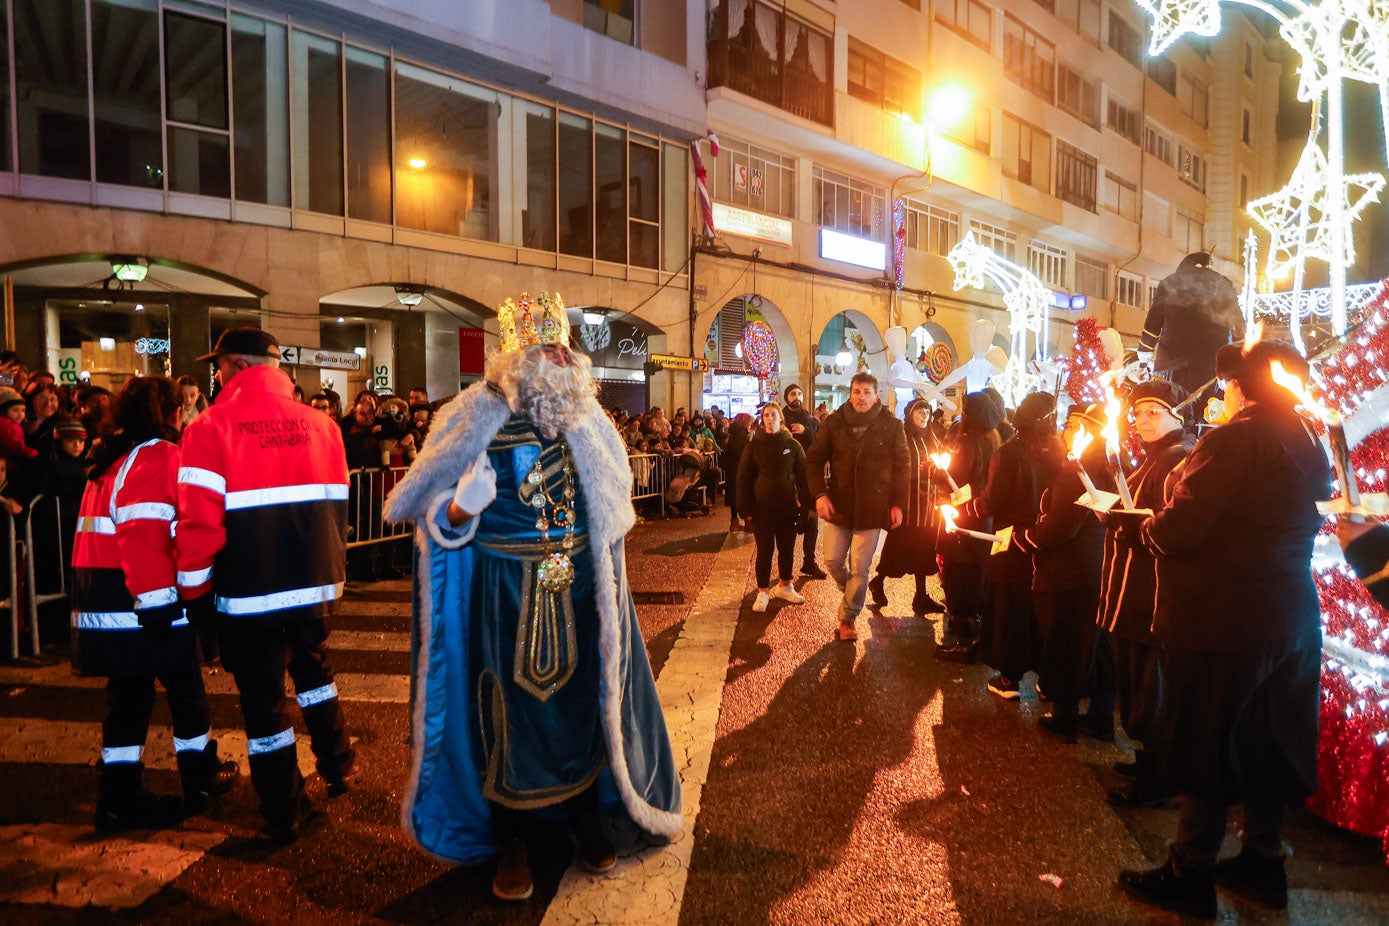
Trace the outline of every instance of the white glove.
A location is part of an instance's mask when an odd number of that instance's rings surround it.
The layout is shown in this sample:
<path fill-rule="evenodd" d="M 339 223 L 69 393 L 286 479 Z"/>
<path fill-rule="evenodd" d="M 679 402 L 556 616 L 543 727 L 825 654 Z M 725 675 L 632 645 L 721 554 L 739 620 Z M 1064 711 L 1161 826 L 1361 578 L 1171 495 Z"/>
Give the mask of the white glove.
<path fill-rule="evenodd" d="M 480 513 L 494 501 L 497 495 L 496 474 L 485 451 L 458 482 L 453 498 L 453 503 L 473 517 Z"/>
<path fill-rule="evenodd" d="M 1144 366 L 1152 368 L 1154 355 L 1152 351 L 1136 350 L 1137 361 Z"/>

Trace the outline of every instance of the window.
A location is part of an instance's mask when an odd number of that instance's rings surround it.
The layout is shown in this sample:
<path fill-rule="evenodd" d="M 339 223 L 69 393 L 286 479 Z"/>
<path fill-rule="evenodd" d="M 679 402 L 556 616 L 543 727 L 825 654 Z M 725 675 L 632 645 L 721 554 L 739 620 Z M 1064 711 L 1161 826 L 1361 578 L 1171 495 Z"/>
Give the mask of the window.
<path fill-rule="evenodd" d="M 596 229 L 596 257 L 600 260 L 625 264 L 627 257 L 627 189 L 625 181 L 626 132 L 618 127 L 596 122 L 594 144 L 594 178 Z"/>
<path fill-rule="evenodd" d="M 599 33 L 629 45 L 634 44 L 635 32 L 635 0 L 583 0 L 583 25 L 588 29 Z"/>
<path fill-rule="evenodd" d="M 884 189 L 876 185 L 815 167 L 812 176 L 813 188 L 812 193 L 817 204 L 816 222 L 821 226 L 872 239 L 881 240 L 886 194 Z"/>
<path fill-rule="evenodd" d="M 236 14 L 232 19 L 232 80 L 234 100 L 235 194 L 239 200 L 284 207 L 290 206 L 286 31 L 283 26 Z"/>
<path fill-rule="evenodd" d="M 224 23 L 166 11 L 164 27 L 166 82 L 167 156 L 170 190 L 226 198 L 231 196 L 231 180 L 226 47 L 226 27 Z M 389 216 L 387 191 L 387 221 Z"/>
<path fill-rule="evenodd" d="M 556 201 L 557 197 L 557 147 L 555 110 L 529 102 L 520 104 L 525 115 L 520 127 L 521 137 L 515 138 L 515 147 L 524 152 L 524 176 L 521 182 L 522 211 L 521 215 L 522 243 L 525 247 L 555 252 L 557 243 Z M 402 107 L 400 90 L 397 90 L 397 107 Z M 398 206 L 397 223 L 404 221 Z M 398 137 L 401 130 L 398 124 Z"/>
<path fill-rule="evenodd" d="M 902 0 L 900 1 L 910 8 L 919 11 L 921 8 L 921 0 Z"/>
<path fill-rule="evenodd" d="M 1241 173 L 1239 177 L 1239 204 L 1241 208 L 1247 207 L 1249 200 L 1249 178 L 1247 174 Z"/>
<path fill-rule="evenodd" d="M 1179 152 L 1177 166 L 1178 178 L 1184 183 L 1204 193 L 1206 181 L 1206 164 L 1204 159 L 1190 150 L 1184 145 L 1179 145 Z"/>
<path fill-rule="evenodd" d="M 1132 222 L 1137 219 L 1137 186 L 1106 170 L 1100 198 L 1102 207 Z"/>
<path fill-rule="evenodd" d="M 1088 124 L 1097 128 L 1100 124 L 1099 97 L 1099 86 L 1097 82 L 1088 80 L 1065 64 L 1059 64 L 1057 75 L 1057 105 Z"/>
<path fill-rule="evenodd" d="M 1244 45 L 1244 57 L 1243 72 L 1246 77 L 1253 78 L 1254 74 L 1254 48 L 1252 43 L 1246 42 Z"/>
<path fill-rule="evenodd" d="M 1028 267 L 1044 284 L 1055 289 L 1066 289 L 1068 253 L 1064 250 L 1038 241 L 1034 241 L 1029 244 L 1028 253 Z"/>
<path fill-rule="evenodd" d="M 292 36 L 292 78 L 293 82 L 291 128 L 294 145 L 295 208 L 341 216 L 343 212 L 343 127 L 340 51 L 339 42 L 295 30 Z"/>
<path fill-rule="evenodd" d="M 1182 210 L 1177 210 L 1172 235 L 1173 240 L 1184 252 L 1189 253 L 1204 249 L 1204 228 L 1202 220 Z"/>
<path fill-rule="evenodd" d="M 1172 62 L 1164 58 L 1150 58 L 1147 68 L 1148 77 L 1158 86 L 1171 95 L 1177 95 L 1177 68 Z"/>
<path fill-rule="evenodd" d="M 979 0 L 936 0 L 936 16 L 938 20 L 947 25 L 970 41 L 986 50 L 990 50 L 992 32 L 991 9 Z"/>
<path fill-rule="evenodd" d="M 1248 108 L 1244 108 L 1242 112 L 1241 129 L 1241 141 L 1246 145 L 1251 144 L 1252 128 L 1252 114 Z"/>
<path fill-rule="evenodd" d="M 559 201 L 559 249 L 563 253 L 584 257 L 593 257 L 592 225 L 593 221 L 593 145 L 591 120 L 571 113 L 561 113 L 559 119 L 559 160 L 560 167 L 558 193 Z"/>
<path fill-rule="evenodd" d="M 1061 199 L 1092 212 L 1096 211 L 1096 197 L 1098 170 L 1095 158 L 1063 141 L 1058 141 L 1056 159 L 1057 165 L 1056 194 Z"/>
<path fill-rule="evenodd" d="M 351 218 L 380 223 L 391 222 L 391 187 L 386 180 L 391 174 L 391 147 L 390 84 L 387 59 L 381 55 L 350 47 L 345 53 L 346 119 L 347 214 Z"/>
<path fill-rule="evenodd" d="M 969 230 L 975 241 L 991 250 L 999 256 L 1009 261 L 1016 261 L 1016 235 L 1004 228 L 970 219 Z"/>
<path fill-rule="evenodd" d="M 907 115 L 915 119 L 919 118 L 921 110 L 921 75 L 919 71 L 850 37 L 847 61 L 849 94 L 880 108 L 893 115 Z"/>
<path fill-rule="evenodd" d="M 782 4 L 774 5 L 767 0 L 728 0 L 718 6 L 711 18 L 708 54 L 711 86 L 725 86 L 801 117 L 827 125 L 833 125 L 832 36 L 786 13 Z"/>
<path fill-rule="evenodd" d="M 1203 128 L 1208 125 L 1209 95 L 1207 85 L 1184 70 L 1181 73 L 1176 95 L 1182 111 Z"/>
<path fill-rule="evenodd" d="M 396 224 L 432 233 L 495 241 L 498 227 L 492 200 L 496 185 L 497 93 L 454 78 L 404 63 L 396 64 L 396 121 L 395 154 Z M 536 168 L 530 164 L 530 153 L 538 141 L 551 161 L 539 171 L 540 175 L 552 179 L 554 150 L 553 123 L 533 124 L 529 115 L 518 146 L 527 151 L 527 178 Z M 548 234 L 541 243 L 533 243 L 536 233 L 527 227 L 531 209 L 538 207 L 527 191 L 527 208 L 523 215 L 523 242 L 529 246 L 553 249 L 554 186 L 551 181 L 545 190 L 549 206 L 536 212 L 547 216 Z M 543 140 L 532 136 L 533 131 L 547 136 Z"/>
<path fill-rule="evenodd" d="M 655 140 L 631 134 L 628 147 L 628 260 L 633 265 L 655 269 L 659 266 L 661 197 L 660 192 L 661 175 L 660 152 Z"/>
<path fill-rule="evenodd" d="M 1108 299 L 1108 289 L 1109 269 L 1107 263 L 1076 254 L 1075 263 L 1075 291 L 1097 299 Z"/>
<path fill-rule="evenodd" d="M 1045 192 L 1049 192 L 1051 168 L 1051 135 L 1005 112 L 1003 119 L 1003 169 L 1005 174 Z"/>
<path fill-rule="evenodd" d="M 1081 36 L 1097 46 L 1100 46 L 1100 29 L 1101 17 L 1099 0 L 1055 0 L 1055 15 L 1067 24 Z"/>
<path fill-rule="evenodd" d="M 908 201 L 906 207 L 906 219 L 907 247 L 945 257 L 960 239 L 960 214 L 929 205 Z"/>
<path fill-rule="evenodd" d="M 795 218 L 796 160 L 733 138 L 720 140 L 720 154 L 713 164 L 713 199 L 758 211 Z"/>
<path fill-rule="evenodd" d="M 1049 102 L 1053 101 L 1056 65 L 1055 46 L 1012 16 L 1006 14 L 1003 41 L 1003 58 L 1005 74 L 1012 80 Z"/>
<path fill-rule="evenodd" d="M 662 267 L 668 271 L 680 271 L 689 259 L 688 207 L 689 203 L 689 179 L 688 148 L 684 145 L 665 143 L 663 150 Z"/>
<path fill-rule="evenodd" d="M 1111 7 L 1109 13 L 1108 46 L 1135 67 L 1141 69 L 1143 55 L 1140 32 L 1124 19 Z"/>
<path fill-rule="evenodd" d="M 1171 166 L 1173 162 L 1173 148 L 1171 140 L 1166 134 L 1156 127 L 1150 125 L 1146 128 L 1144 145 L 1145 151 L 1165 164 Z"/>
<path fill-rule="evenodd" d="M 1164 236 L 1171 236 L 1171 219 L 1172 209 L 1169 202 L 1144 191 L 1143 198 L 1142 225 Z"/>
<path fill-rule="evenodd" d="M 947 133 L 953 138 L 987 155 L 991 153 L 992 110 L 982 105 L 974 105 L 973 119 L 964 119 Z"/>
<path fill-rule="evenodd" d="M 1117 100 L 1112 96 L 1107 99 L 1106 116 L 1106 125 L 1136 145 L 1142 144 L 1142 118 L 1140 113 Z"/>
<path fill-rule="evenodd" d="M 159 29 L 155 0 L 135 0 L 128 2 L 97 0 L 91 4 L 92 56 L 92 81 L 97 181 L 164 190 L 164 162 L 161 123 Z"/>
<path fill-rule="evenodd" d="M 1143 309 L 1143 278 L 1126 271 L 1121 271 L 1117 274 L 1116 285 L 1115 302 L 1124 305 Z"/>

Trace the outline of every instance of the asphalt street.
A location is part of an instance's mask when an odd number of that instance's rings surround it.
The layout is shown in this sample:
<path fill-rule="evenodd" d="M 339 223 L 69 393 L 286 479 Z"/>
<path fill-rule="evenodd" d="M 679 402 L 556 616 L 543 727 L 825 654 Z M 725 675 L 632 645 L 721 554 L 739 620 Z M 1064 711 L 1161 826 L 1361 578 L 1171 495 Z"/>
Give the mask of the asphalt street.
<path fill-rule="evenodd" d="M 1172 809 L 1117 811 L 1103 800 L 1122 781 L 1109 767 L 1126 755 L 1124 743 L 1062 745 L 1035 728 L 1041 712 L 1029 675 L 1021 701 L 1003 702 L 985 691 L 988 669 L 934 660 L 939 626 L 909 613 L 910 579 L 888 581 L 889 606 L 863 615 L 858 643 L 834 641 L 836 591 L 831 581 L 802 582 L 807 604 L 752 612 L 751 539 L 725 534 L 726 515 L 640 523 L 628 539 L 629 581 L 685 774 L 687 836 L 664 848 L 626 840 L 612 880 L 578 874 L 561 837 L 537 842 L 535 897 L 506 907 L 490 896 L 491 867 L 451 868 L 416 850 L 398 825 L 408 762 L 409 582 L 351 586 L 329 644 L 362 773 L 348 794 L 330 800 L 316 775 L 308 780 L 317 811 L 296 844 L 278 848 L 262 840 L 250 780 L 178 831 L 100 839 L 91 829 L 104 698 L 99 680 L 77 679 L 60 663 L 0 666 L 0 922 L 9 923 L 770 923 L 1170 923 L 1177 919 L 1135 906 L 1113 886 L 1117 869 L 1162 860 L 1176 820 Z M 1221 916 L 1226 923 L 1389 923 L 1389 873 L 1376 841 L 1336 830 L 1305 813 L 1294 813 L 1289 825 L 1291 910 L 1276 914 L 1221 894 Z M 208 678 L 214 731 L 231 757 L 246 761 L 234 686 L 219 673 Z M 167 710 L 160 705 L 146 754 L 152 789 L 177 792 Z M 313 773 L 301 729 L 301 765 Z"/>

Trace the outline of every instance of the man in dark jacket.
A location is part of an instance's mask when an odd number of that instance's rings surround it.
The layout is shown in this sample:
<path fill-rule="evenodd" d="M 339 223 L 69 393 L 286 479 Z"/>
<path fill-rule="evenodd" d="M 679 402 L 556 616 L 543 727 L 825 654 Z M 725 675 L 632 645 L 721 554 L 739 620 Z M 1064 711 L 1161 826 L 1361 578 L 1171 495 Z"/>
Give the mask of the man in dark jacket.
<path fill-rule="evenodd" d="M 1175 271 L 1160 282 L 1154 294 L 1138 347 L 1139 352 L 1155 352 L 1153 366 L 1155 373 L 1180 385 L 1190 393 L 1203 388 L 1213 376 L 1215 352 L 1230 340 L 1236 330 L 1242 330 L 1243 320 L 1234 286 L 1227 278 L 1210 268 L 1211 254 L 1196 251 L 1184 258 Z"/>
<path fill-rule="evenodd" d="M 1264 341 L 1251 348 L 1236 374 L 1247 403 L 1228 423 L 1207 433 L 1194 447 L 1170 493 L 1169 505 L 1139 527 L 1144 543 L 1157 557 L 1158 579 L 1154 631 L 1163 648 L 1164 725 L 1170 733 L 1163 757 L 1182 796 L 1177 835 L 1167 862 L 1152 871 L 1121 871 L 1120 888 L 1143 902 L 1212 920 L 1217 914 L 1214 881 L 1275 909 L 1287 906 L 1287 891 L 1281 830 L 1286 807 L 1316 790 L 1321 636 L 1318 595 L 1311 574 L 1312 547 L 1322 521 L 1315 502 L 1329 498 L 1330 469 L 1320 442 L 1294 408 L 1295 398 L 1272 381 L 1272 361 L 1306 380 L 1309 366 L 1290 344 Z M 1244 806 L 1243 848 L 1239 856 L 1216 863 L 1226 829 L 1228 804 Z"/>
<path fill-rule="evenodd" d="M 838 610 L 840 641 L 857 640 L 855 621 L 865 604 L 871 564 L 883 531 L 901 525 L 908 490 L 909 474 L 903 424 L 878 399 L 878 380 L 869 373 L 857 373 L 850 382 L 850 401 L 831 414 L 815 437 L 807 456 L 807 479 L 818 516 L 826 522 L 828 571 L 844 594 Z"/>
<path fill-rule="evenodd" d="M 785 414 L 787 429 L 807 453 L 813 440 L 820 427 L 820 422 L 804 404 L 804 394 L 799 384 L 791 383 L 784 391 L 783 396 L 786 403 Z M 804 529 L 803 550 L 801 574 L 813 579 L 822 579 L 828 576 L 818 564 L 816 552 L 819 531 L 818 517 L 808 510 Z"/>

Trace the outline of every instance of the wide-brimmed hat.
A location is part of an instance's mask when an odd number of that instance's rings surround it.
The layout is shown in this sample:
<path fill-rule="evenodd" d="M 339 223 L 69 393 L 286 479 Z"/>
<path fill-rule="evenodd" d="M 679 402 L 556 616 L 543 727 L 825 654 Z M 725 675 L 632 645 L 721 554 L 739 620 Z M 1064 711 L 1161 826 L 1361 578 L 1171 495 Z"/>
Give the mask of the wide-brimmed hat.
<path fill-rule="evenodd" d="M 278 342 L 274 336 L 263 330 L 252 326 L 240 326 L 227 329 L 222 333 L 212 351 L 196 358 L 196 362 L 209 362 L 224 354 L 233 354 L 249 356 L 267 356 L 279 359 L 281 356 Z"/>

